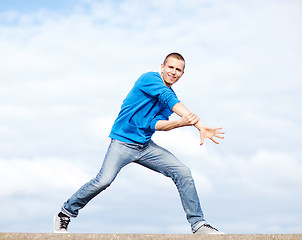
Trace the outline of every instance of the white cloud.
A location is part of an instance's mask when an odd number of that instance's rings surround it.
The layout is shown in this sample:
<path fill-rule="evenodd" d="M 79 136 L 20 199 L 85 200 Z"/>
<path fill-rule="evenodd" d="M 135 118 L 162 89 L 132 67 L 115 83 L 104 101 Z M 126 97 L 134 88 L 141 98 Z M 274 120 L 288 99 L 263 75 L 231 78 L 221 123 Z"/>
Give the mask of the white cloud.
<path fill-rule="evenodd" d="M 1 46 L 0 99 L 1 182 L 8 183 L 0 186 L 2 195 L 17 208 L 9 222 L 13 223 L 24 206 L 15 196 L 24 195 L 25 205 L 32 201 L 29 195 L 49 197 L 49 204 L 55 202 L 62 205 L 61 192 L 71 193 L 98 171 L 100 157 L 106 150 L 110 128 L 123 99 L 139 75 L 145 71 L 157 71 L 164 56 L 171 51 L 181 51 L 187 60 L 186 73 L 175 89 L 181 100 L 197 113 L 206 124 L 226 127 L 226 138 L 217 146 L 207 142 L 200 148 L 198 132 L 193 129 L 180 129 L 165 133 L 156 133 L 154 140 L 174 153 L 191 168 L 202 200 L 208 217 L 236 233 L 239 221 L 243 232 L 293 232 L 298 230 L 301 209 L 297 199 L 301 197 L 300 131 L 301 113 L 300 109 L 301 95 L 301 31 L 299 26 L 301 5 L 300 1 L 228 1 L 177 1 L 130 1 L 91 1 L 78 1 L 73 10 L 67 14 L 45 10 L 28 13 L 13 11 L 0 13 Z M 143 213 L 144 203 L 148 202 L 148 214 L 153 214 L 152 209 L 164 208 L 175 218 L 170 225 L 166 216 L 160 216 L 159 224 L 151 221 L 147 227 L 143 224 L 136 227 L 134 216 L 125 230 L 148 232 L 181 231 L 187 227 L 184 222 L 177 221 L 179 215 L 183 217 L 174 187 L 169 180 L 140 167 L 133 165 L 123 171 L 110 191 L 101 198 L 87 210 L 94 220 L 99 218 L 98 210 L 108 218 L 114 215 L 115 204 L 125 204 L 138 209 L 138 218 Z M 226 212 L 233 210 L 234 217 L 224 219 L 218 208 L 220 201 L 227 202 L 229 206 Z M 275 211 L 281 211 L 289 225 L 276 220 Z M 36 214 L 46 207 L 34 201 Z M 86 225 L 80 230 L 99 229 L 87 219 L 92 228 Z M 108 222 L 101 222 L 108 231 L 115 231 Z M 158 204 L 167 197 L 172 204 Z M 63 184 L 58 177 L 53 181 L 53 174 L 64 178 Z M 255 214 L 259 225 L 249 216 Z M 135 196 L 136 204 L 127 201 Z M 7 227 L 2 220 L 1 225 L 5 231 Z M 24 215 L 30 217 L 29 209 Z M 258 203 L 258 208 L 250 202 Z M 49 219 L 45 216 L 45 226 Z M 59 196 L 55 196 L 56 191 L 60 192 Z M 155 194 L 161 193 L 162 199 Z"/>
<path fill-rule="evenodd" d="M 19 117 L 32 118 L 36 117 L 37 113 L 34 110 L 27 107 L 15 106 L 16 105 L 3 104 L 5 105 L 0 105 L 0 116 L 2 116 L 4 118 L 14 118 Z"/>
<path fill-rule="evenodd" d="M 296 159 L 295 159 L 289 154 L 276 151 L 277 152 L 271 152 L 264 150 L 260 150 L 248 161 L 246 166 L 241 168 L 241 169 L 248 180 L 246 184 L 251 192 L 257 193 L 263 197 L 261 198 L 279 198 L 292 199 L 300 196 L 302 192 L 297 192 L 293 189 L 301 189 L 302 185 L 302 178 L 299 173 L 302 169 L 301 163 Z"/>
<path fill-rule="evenodd" d="M 94 136 L 103 138 L 105 135 L 108 136 L 110 132 L 112 126 L 114 122 L 116 116 L 103 116 L 94 120 L 91 125 L 91 129 Z"/>
<path fill-rule="evenodd" d="M 81 184 L 90 179 L 90 176 L 82 170 L 81 166 L 74 163 L 73 164 L 63 159 L 49 158 L 45 159 L 41 158 L 28 159 L 6 158 L 2 158 L 0 161 L 1 166 L 0 173 L 2 182 L 5 183 L 0 185 L 1 196 L 6 198 L 10 196 L 19 195 L 23 196 L 40 195 L 47 195 L 48 192 L 66 190 L 71 188 L 75 189 Z"/>

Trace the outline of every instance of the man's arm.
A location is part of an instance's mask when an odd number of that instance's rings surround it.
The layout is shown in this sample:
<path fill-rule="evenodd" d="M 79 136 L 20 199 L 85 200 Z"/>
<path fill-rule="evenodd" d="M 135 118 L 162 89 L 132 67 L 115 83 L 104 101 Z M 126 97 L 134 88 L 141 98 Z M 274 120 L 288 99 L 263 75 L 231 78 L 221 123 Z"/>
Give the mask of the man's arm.
<path fill-rule="evenodd" d="M 160 120 L 156 123 L 155 128 L 156 130 L 163 131 L 168 131 L 177 128 L 186 126 L 190 126 L 194 125 L 198 123 L 199 119 L 196 114 L 191 113 L 190 114 L 182 116 L 180 119 L 174 120 Z"/>
<path fill-rule="evenodd" d="M 192 114 L 190 110 L 181 102 L 178 103 L 173 106 L 172 111 L 174 112 L 181 117 L 186 116 L 190 114 Z M 193 124 L 191 125 L 193 125 L 200 131 L 204 126 L 205 125 L 201 122 L 199 121 Z"/>
<path fill-rule="evenodd" d="M 221 136 L 225 133 L 221 131 L 218 131 L 222 129 L 223 128 L 212 128 L 204 125 L 195 114 L 191 113 L 191 112 L 183 103 L 179 102 L 180 103 L 175 104 L 172 110 L 174 112 L 182 118 L 178 120 L 164 121 L 158 121 L 154 127 L 158 130 L 164 130 L 166 131 L 171 130 L 178 127 L 188 126 L 192 126 L 192 125 L 196 127 L 200 133 L 200 137 L 201 141 L 200 145 L 204 144 L 204 139 L 207 138 L 211 139 L 214 143 L 218 144 L 219 143 L 214 137 L 222 139 L 225 137 Z"/>

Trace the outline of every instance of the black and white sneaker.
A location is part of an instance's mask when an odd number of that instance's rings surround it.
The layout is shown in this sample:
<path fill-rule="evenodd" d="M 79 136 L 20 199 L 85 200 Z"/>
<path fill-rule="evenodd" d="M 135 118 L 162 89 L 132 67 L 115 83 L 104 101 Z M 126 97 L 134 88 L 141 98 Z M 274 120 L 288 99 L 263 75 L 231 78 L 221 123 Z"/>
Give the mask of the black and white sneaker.
<path fill-rule="evenodd" d="M 54 232 L 57 233 L 68 233 L 68 225 L 70 221 L 70 217 L 69 217 L 61 212 L 59 214 L 55 215 L 54 220 Z"/>
<path fill-rule="evenodd" d="M 201 226 L 194 234 L 226 234 L 224 233 L 219 231 L 215 228 L 213 227 L 209 224 L 205 224 Z"/>

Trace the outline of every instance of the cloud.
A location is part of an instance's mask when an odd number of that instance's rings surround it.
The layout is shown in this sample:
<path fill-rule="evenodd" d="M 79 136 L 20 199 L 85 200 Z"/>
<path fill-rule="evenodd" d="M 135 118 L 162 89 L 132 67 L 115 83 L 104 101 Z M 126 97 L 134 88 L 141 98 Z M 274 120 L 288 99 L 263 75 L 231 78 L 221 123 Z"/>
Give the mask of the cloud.
<path fill-rule="evenodd" d="M 185 75 L 174 89 L 181 100 L 207 124 L 215 127 L 222 126 L 226 129 L 226 138 L 218 145 L 212 145 L 209 140 L 200 148 L 198 132 L 192 128 L 156 133 L 153 140 L 174 153 L 191 168 L 207 218 L 227 232 L 264 233 L 300 232 L 300 228 L 301 166 L 300 162 L 301 118 L 300 103 L 301 49 L 300 45 L 302 33 L 299 27 L 301 3 L 297 1 L 229 1 L 227 5 L 222 1 L 150 1 L 146 2 L 129 0 L 118 2 L 89 0 L 76 2 L 69 10 L 63 9 L 56 12 L 48 8 L 25 11 L 11 9 L 0 13 L 1 78 L 0 101 L 1 182 L 7 183 L 0 187 L 4 209 L 0 216 L 11 216 L 0 220 L 2 231 L 36 231 L 34 220 L 41 217 L 39 231 L 51 231 L 50 219 L 66 198 L 97 173 L 109 142 L 108 134 L 124 98 L 140 74 L 147 71 L 158 71 L 161 62 L 168 52 L 177 51 L 183 53 L 187 62 Z M 81 220 L 73 221 L 73 231 L 90 232 L 99 231 L 99 224 L 105 232 L 116 232 L 117 224 L 121 232 L 189 232 L 175 187 L 168 179 L 134 164 L 124 169 L 109 190 L 93 201 L 81 215 Z M 28 224 L 17 223 L 21 213 Z"/>
<path fill-rule="evenodd" d="M 14 158 L 12 159 L 1 159 L 1 177 L 5 183 L 1 185 L 1 196 L 5 197 L 17 195 L 35 195 L 38 193 L 43 195 L 50 191 L 56 190 L 60 191 L 78 187 L 79 183 L 83 183 L 83 179 L 87 181 L 91 178 L 82 170 L 80 166 L 72 165 L 63 159 L 57 159 L 53 158 L 45 159 L 36 158 L 32 159 L 20 159 Z M 62 176 L 64 180 L 64 184 L 62 184 Z"/>

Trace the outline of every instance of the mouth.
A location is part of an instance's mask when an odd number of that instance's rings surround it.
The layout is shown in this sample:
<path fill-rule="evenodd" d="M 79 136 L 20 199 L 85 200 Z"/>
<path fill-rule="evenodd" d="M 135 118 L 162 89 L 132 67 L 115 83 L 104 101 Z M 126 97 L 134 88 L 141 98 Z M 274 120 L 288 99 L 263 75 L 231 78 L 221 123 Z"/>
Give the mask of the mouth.
<path fill-rule="evenodd" d="M 168 74 L 168 77 L 173 80 L 177 79 L 175 78 L 177 77 L 171 74 Z"/>

